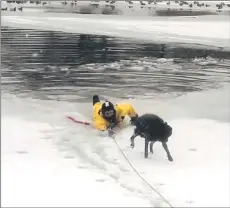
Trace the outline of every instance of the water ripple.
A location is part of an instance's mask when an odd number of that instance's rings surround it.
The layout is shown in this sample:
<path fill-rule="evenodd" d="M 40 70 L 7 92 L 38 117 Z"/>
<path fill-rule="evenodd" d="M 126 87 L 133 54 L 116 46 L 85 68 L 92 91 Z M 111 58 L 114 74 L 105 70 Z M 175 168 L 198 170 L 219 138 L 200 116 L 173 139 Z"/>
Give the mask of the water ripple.
<path fill-rule="evenodd" d="M 202 49 L 186 48 L 179 48 L 174 45 L 143 43 L 128 39 L 111 37 L 79 34 L 72 34 L 60 32 L 31 30 L 25 30 L 3 27 L 2 30 L 2 85 L 3 91 L 30 96 L 34 96 L 43 99 L 79 100 L 91 98 L 92 94 L 97 93 L 101 95 L 114 96 L 124 98 L 137 97 L 135 96 L 153 98 L 157 96 L 180 95 L 187 92 L 203 90 L 218 87 L 224 83 L 230 81 L 230 52 L 221 52 Z"/>

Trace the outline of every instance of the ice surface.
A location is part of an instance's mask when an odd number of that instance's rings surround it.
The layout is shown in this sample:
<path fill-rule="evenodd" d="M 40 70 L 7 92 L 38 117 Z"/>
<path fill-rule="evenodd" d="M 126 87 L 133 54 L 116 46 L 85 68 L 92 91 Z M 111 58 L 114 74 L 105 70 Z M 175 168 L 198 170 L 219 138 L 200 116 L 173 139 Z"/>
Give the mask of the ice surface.
<path fill-rule="evenodd" d="M 226 49 L 230 49 L 230 24 L 228 16 L 221 15 L 213 16 L 204 16 L 206 17 L 199 16 L 195 18 L 171 17 L 173 18 L 163 17 L 133 17 L 110 15 L 110 16 L 90 14 L 92 15 L 73 14 L 37 13 L 40 15 L 34 15 L 34 13 L 15 13 L 17 14 L 8 13 L 2 16 L 2 26 L 10 26 L 31 29 L 39 29 L 61 31 L 76 33 L 96 34 L 131 38 L 156 42 L 169 43 L 198 44 L 219 47 Z"/>
<path fill-rule="evenodd" d="M 79 161 L 61 157 L 57 150 L 47 143 L 45 139 L 47 135 L 41 132 L 51 128 L 49 124 L 30 122 L 17 118 L 10 118 L 4 117 L 2 120 L 2 170 L 2 206 L 17 206 L 30 207 L 37 206 L 62 207 L 67 206 L 71 207 L 82 206 L 127 206 L 131 207 L 146 206 L 152 206 L 147 200 L 140 198 L 122 188 L 118 184 L 103 173 L 97 173 L 97 171 L 80 169 Z"/>
<path fill-rule="evenodd" d="M 88 206 L 166 206 L 162 199 L 147 186 L 135 173 L 121 154 L 113 141 L 107 137 L 98 135 L 97 131 L 72 123 L 63 116 L 71 115 L 80 120 L 91 120 L 82 110 L 82 105 L 91 112 L 89 104 L 34 100 L 28 98 L 23 99 L 4 95 L 2 102 L 3 115 L 2 122 L 2 200 L 3 206 Z M 229 121 L 219 121 L 211 111 L 214 116 L 207 119 L 205 114 L 192 117 L 185 113 L 182 118 L 180 111 L 191 111 L 192 105 L 181 109 L 173 108 L 175 114 L 167 116 L 167 105 L 162 106 L 162 102 L 151 102 L 147 100 L 131 100 L 136 109 L 144 109 L 149 112 L 156 112 L 164 117 L 173 127 L 173 135 L 170 139 L 168 145 L 174 159 L 173 163 L 168 162 L 164 151 L 159 143 L 154 145 L 154 155 L 149 155 L 149 159 L 144 160 L 144 144 L 141 138 L 136 138 L 136 145 L 134 149 L 130 148 L 129 139 L 133 131 L 131 127 L 117 133 L 116 139 L 123 152 L 141 175 L 169 201 L 174 207 L 183 206 L 189 207 L 200 206 L 229 206 Z M 193 103 L 200 96 L 195 94 L 191 96 L 186 96 L 180 100 L 169 102 L 168 107 L 172 104 L 185 105 L 185 101 Z M 217 110 L 221 105 L 220 92 L 218 102 L 213 106 Z M 214 96 L 215 91 L 208 94 Z M 209 98 L 209 103 L 213 102 Z M 207 107 L 211 107 L 207 102 Z"/>

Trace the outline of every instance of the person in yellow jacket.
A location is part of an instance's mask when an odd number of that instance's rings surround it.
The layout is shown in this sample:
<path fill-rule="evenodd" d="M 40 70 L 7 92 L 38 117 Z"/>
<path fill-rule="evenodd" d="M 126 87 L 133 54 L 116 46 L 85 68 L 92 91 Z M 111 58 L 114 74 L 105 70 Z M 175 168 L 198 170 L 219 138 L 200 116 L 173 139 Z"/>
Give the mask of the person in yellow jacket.
<path fill-rule="evenodd" d="M 119 126 L 119 122 L 120 123 L 124 120 L 125 116 L 129 116 L 131 118 L 130 122 L 133 126 L 134 125 L 136 120 L 138 117 L 138 115 L 131 104 L 127 103 L 122 103 L 114 105 L 109 101 L 105 101 L 104 103 L 101 102 L 98 96 L 99 95 L 94 95 L 93 98 L 93 126 L 97 129 L 103 131 L 108 130 L 110 135 L 111 133 L 112 135 L 112 128 L 116 126 Z"/>

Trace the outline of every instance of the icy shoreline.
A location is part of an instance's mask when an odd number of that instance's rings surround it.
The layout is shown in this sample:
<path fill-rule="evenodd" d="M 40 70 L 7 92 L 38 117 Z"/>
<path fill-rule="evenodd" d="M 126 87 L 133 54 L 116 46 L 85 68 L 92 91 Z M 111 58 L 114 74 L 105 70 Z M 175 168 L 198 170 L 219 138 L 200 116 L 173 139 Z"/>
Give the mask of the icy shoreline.
<path fill-rule="evenodd" d="M 174 43 L 195 48 L 198 47 L 204 47 L 219 50 L 230 50 L 230 38 L 229 21 L 228 17 L 219 15 L 215 16 L 205 16 L 193 18 L 173 17 L 175 18 L 155 17 L 141 17 L 143 18 L 136 17 L 109 15 L 110 16 L 90 14 L 86 15 L 78 14 L 36 13 L 38 14 L 18 12 L 12 13 L 8 12 L 4 12 L 2 16 L 2 26 L 6 26 L 22 28 L 26 29 L 62 31 L 72 33 L 79 33 L 101 35 L 130 38 L 144 41 L 148 41 L 162 43 Z"/>

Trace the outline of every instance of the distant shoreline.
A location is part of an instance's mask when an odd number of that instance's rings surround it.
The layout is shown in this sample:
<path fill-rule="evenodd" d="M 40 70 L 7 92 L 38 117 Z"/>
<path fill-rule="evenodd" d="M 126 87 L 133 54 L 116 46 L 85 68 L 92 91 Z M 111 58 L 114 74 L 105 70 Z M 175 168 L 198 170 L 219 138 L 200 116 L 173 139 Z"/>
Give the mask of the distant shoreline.
<path fill-rule="evenodd" d="M 230 2 L 222 3 L 226 1 L 211 2 L 205 1 L 188 1 L 189 2 L 172 1 L 171 0 L 169 4 L 167 1 L 154 3 L 155 2 L 147 3 L 149 1 L 134 2 L 130 1 L 129 3 L 124 1 L 103 1 L 99 2 L 93 1 L 58 1 L 54 2 L 50 1 L 37 1 L 40 3 L 29 3 L 34 1 L 28 1 L 25 3 L 8 3 L 5 1 L 1 1 L 1 9 L 4 11 L 8 11 L 12 12 L 16 11 L 27 12 L 43 12 L 66 13 L 89 14 L 119 15 L 132 16 L 196 16 L 207 15 L 230 14 Z"/>

